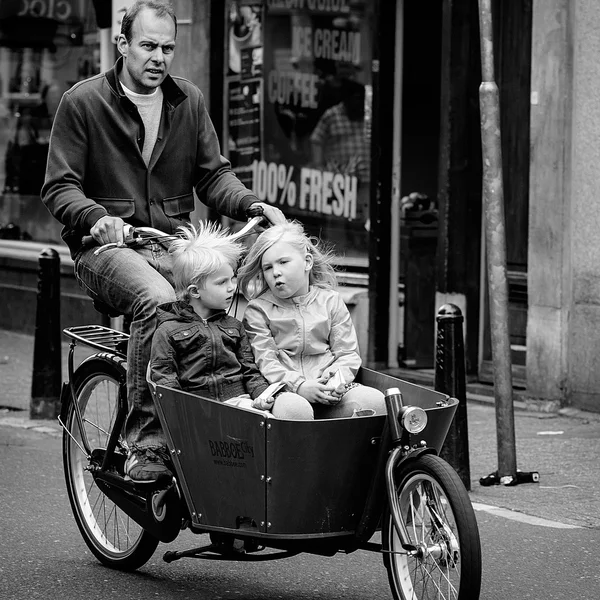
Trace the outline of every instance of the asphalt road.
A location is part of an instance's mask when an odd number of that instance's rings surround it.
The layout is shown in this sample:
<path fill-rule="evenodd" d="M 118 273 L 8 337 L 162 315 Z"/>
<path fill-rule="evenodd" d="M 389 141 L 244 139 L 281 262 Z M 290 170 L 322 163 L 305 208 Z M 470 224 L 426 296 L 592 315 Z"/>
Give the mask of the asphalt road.
<path fill-rule="evenodd" d="M 364 552 L 325 558 L 306 555 L 265 563 L 237 563 L 186 559 L 170 564 L 162 562 L 163 551 L 188 548 L 205 543 L 205 536 L 195 536 L 186 531 L 170 545 L 161 544 L 152 559 L 136 573 L 127 574 L 105 568 L 89 553 L 71 515 L 62 475 L 60 439 L 56 434 L 0 424 L 0 503 L 0 597 L 6 600 L 36 599 L 47 600 L 96 600 L 117 597 L 121 600 L 175 599 L 256 600 L 276 599 L 291 600 L 327 599 L 363 600 L 367 598 L 392 599 L 380 555 Z M 571 504 L 564 507 L 562 519 L 542 509 L 551 494 L 535 485 L 512 488 L 477 488 L 470 494 L 476 505 L 483 551 L 483 581 L 481 598 L 486 600 L 529 599 L 552 600 L 597 600 L 600 587 L 600 527 L 582 525 Z M 521 510 L 529 502 L 522 497 L 533 493 L 544 501 L 531 503 L 531 510 Z M 479 469 L 487 457 L 477 454 L 474 467 Z M 515 502 L 522 507 L 518 511 L 501 507 Z M 471 417 L 474 422 L 489 415 L 475 413 Z M 501 502 L 490 503 L 500 497 Z"/>

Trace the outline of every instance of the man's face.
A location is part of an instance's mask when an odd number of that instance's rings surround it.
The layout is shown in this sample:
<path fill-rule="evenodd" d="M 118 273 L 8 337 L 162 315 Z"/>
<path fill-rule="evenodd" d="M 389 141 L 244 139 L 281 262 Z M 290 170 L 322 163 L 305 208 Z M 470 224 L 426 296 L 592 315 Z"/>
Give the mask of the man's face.
<path fill-rule="evenodd" d="M 118 46 L 119 50 L 124 57 L 124 67 L 121 75 L 123 84 L 132 91 L 142 94 L 150 94 L 163 82 L 170 68 L 174 55 L 176 30 L 174 23 L 170 16 L 158 17 L 153 9 L 144 8 L 138 15 L 133 24 L 131 43 L 128 43 L 123 34 L 119 35 Z"/>

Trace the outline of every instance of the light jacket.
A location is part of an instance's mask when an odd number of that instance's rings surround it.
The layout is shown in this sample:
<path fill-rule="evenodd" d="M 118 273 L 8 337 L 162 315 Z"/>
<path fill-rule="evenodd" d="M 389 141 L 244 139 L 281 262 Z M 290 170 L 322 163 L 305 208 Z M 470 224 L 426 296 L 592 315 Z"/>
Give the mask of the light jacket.
<path fill-rule="evenodd" d="M 291 299 L 279 299 L 268 290 L 256 299 L 251 300 L 245 310 L 243 321 L 258 367 L 269 383 L 284 381 L 290 390 L 295 392 L 304 381 L 319 378 L 324 372 L 333 373 L 340 369 L 345 383 L 352 382 L 361 364 L 357 335 L 348 310 L 338 291 L 311 286 L 308 294 Z"/>
<path fill-rule="evenodd" d="M 254 399 L 269 386 L 254 362 L 252 351 L 241 322 L 222 311 L 205 320 L 198 315 L 187 302 L 178 301 L 161 305 L 157 309 L 157 327 L 152 341 L 150 363 L 150 378 L 155 383 L 224 401 L 248 393 Z"/>
<path fill-rule="evenodd" d="M 189 214 L 194 208 L 194 188 L 201 201 L 220 213 L 244 221 L 247 207 L 258 200 L 234 175 L 227 160 L 221 156 L 217 135 L 207 112 L 203 95 L 195 85 L 183 78 L 167 76 L 162 85 L 163 109 L 156 143 L 148 167 L 143 160 L 144 126 L 136 106 L 126 97 L 118 76 L 123 65 L 120 57 L 113 69 L 76 84 L 63 95 L 53 123 L 45 181 L 41 194 L 46 207 L 64 226 L 62 234 L 74 257 L 80 247 L 82 236 L 87 235 L 97 220 L 106 215 L 120 217 L 129 224 L 149 226 L 171 233 L 180 225 L 189 220 Z"/>

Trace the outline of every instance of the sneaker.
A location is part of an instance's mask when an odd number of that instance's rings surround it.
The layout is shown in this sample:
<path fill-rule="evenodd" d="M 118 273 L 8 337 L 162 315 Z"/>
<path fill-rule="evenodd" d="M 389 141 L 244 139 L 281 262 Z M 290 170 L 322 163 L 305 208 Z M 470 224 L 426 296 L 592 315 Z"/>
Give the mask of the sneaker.
<path fill-rule="evenodd" d="M 169 477 L 174 475 L 167 465 L 169 458 L 168 451 L 163 448 L 145 448 L 132 450 L 125 461 L 125 472 L 127 477 L 135 482 L 152 482 L 165 475 Z"/>

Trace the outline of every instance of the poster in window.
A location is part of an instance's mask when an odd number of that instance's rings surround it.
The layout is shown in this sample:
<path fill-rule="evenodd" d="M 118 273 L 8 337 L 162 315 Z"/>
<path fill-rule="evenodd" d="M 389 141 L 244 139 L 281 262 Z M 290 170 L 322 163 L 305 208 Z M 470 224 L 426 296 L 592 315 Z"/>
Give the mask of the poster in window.
<path fill-rule="evenodd" d="M 250 168 L 251 187 L 260 200 L 278 205 L 288 217 L 301 220 L 313 234 L 323 234 L 332 241 L 338 241 L 361 254 L 366 254 L 370 185 L 371 30 L 374 19 L 371 3 L 360 0 L 264 0 L 261 8 L 255 3 L 233 2 L 230 14 L 231 30 L 228 79 L 236 73 L 240 81 L 260 78 L 262 82 L 261 137 L 261 154 L 249 164 L 245 159 L 243 169 Z M 252 40 L 251 28 L 255 33 L 260 27 L 260 36 Z M 241 166 L 231 159 L 237 173 Z"/>
<path fill-rule="evenodd" d="M 232 76 L 239 75 L 243 79 L 260 76 L 262 69 L 262 47 L 263 43 L 262 30 L 262 17 L 263 7 L 262 2 L 238 0 L 230 2 L 228 37 L 228 75 Z"/>

